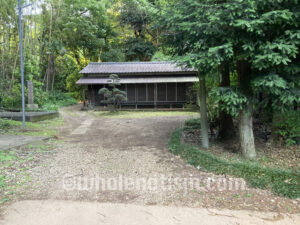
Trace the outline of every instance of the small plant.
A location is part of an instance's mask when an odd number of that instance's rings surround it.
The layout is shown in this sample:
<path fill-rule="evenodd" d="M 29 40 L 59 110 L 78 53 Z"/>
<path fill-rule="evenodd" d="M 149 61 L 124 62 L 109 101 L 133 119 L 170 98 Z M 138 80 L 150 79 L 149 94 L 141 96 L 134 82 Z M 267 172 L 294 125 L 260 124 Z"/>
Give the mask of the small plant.
<path fill-rule="evenodd" d="M 121 85 L 120 84 L 120 79 L 117 74 L 112 74 L 108 77 L 112 80 L 111 81 L 109 85 L 109 88 L 101 88 L 98 93 L 104 96 L 104 100 L 101 102 L 107 104 L 110 111 L 111 112 L 116 112 L 119 107 L 121 102 L 126 101 L 126 94 L 125 92 L 118 89 L 117 86 Z"/>
<path fill-rule="evenodd" d="M 232 196 L 239 199 L 240 198 L 242 197 L 238 194 L 233 194 Z"/>
<path fill-rule="evenodd" d="M 249 198 L 253 196 L 252 195 L 251 193 L 247 193 L 246 192 L 245 197 Z"/>

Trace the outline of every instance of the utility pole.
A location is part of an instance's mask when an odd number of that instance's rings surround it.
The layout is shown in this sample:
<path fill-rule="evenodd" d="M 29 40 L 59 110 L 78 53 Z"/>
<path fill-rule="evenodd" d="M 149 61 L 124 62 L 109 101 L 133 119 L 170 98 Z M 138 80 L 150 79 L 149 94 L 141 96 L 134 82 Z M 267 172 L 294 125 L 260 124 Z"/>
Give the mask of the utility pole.
<path fill-rule="evenodd" d="M 22 100 L 22 128 L 24 129 L 26 128 L 25 113 L 25 104 L 24 87 L 24 70 L 23 53 L 23 44 L 22 27 L 22 9 L 26 7 L 32 5 L 30 4 L 23 6 L 22 7 L 21 0 L 18 0 L 18 4 L 19 20 L 19 38 L 20 52 L 20 56 L 21 78 L 21 82 Z"/>
<path fill-rule="evenodd" d="M 22 28 L 22 9 L 21 0 L 18 0 L 19 18 L 19 36 L 20 54 L 20 58 L 21 76 L 21 82 L 22 100 L 22 128 L 24 129 L 26 128 L 25 113 L 25 105 L 24 88 L 24 72 L 23 55 L 23 45 Z"/>

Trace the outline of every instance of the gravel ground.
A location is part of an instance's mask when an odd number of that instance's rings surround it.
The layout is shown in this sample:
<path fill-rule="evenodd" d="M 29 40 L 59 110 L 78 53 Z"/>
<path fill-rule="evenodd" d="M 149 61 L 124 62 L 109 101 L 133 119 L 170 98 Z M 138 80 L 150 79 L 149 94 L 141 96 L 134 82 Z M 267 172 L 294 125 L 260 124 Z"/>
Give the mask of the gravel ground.
<path fill-rule="evenodd" d="M 186 120 L 188 116 L 178 116 L 138 118 L 124 118 L 120 119 L 96 116 L 85 112 L 80 112 L 77 106 L 60 111 L 67 125 L 60 129 L 60 134 L 55 141 L 49 141 L 55 154 L 50 154 L 40 159 L 36 165 L 28 170 L 34 187 L 21 191 L 17 200 L 73 200 L 118 203 L 128 203 L 142 205 L 152 205 L 212 208 L 219 209 L 252 210 L 281 213 L 299 213 L 300 200 L 292 200 L 275 196 L 271 192 L 246 187 L 242 179 L 236 179 L 226 176 L 218 176 L 211 173 L 202 172 L 200 168 L 191 167 L 182 159 L 170 153 L 167 147 L 168 140 L 172 132 Z"/>

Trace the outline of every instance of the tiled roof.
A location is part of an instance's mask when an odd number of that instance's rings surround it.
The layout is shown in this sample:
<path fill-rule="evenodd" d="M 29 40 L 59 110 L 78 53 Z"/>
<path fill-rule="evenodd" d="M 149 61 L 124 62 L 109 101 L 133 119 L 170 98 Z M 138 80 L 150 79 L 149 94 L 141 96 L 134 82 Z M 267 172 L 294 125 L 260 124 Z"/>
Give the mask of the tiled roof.
<path fill-rule="evenodd" d="M 200 81 L 199 80 L 197 76 L 177 76 L 175 77 L 152 77 L 146 78 L 148 77 L 139 78 L 120 78 L 119 84 L 126 84 L 145 83 L 188 83 Z M 96 84 L 107 84 L 111 83 L 111 79 L 107 78 L 81 78 L 75 83 L 79 85 Z"/>
<path fill-rule="evenodd" d="M 186 73 L 197 72 L 195 69 L 185 68 L 180 67 L 179 65 L 173 62 L 163 62 L 159 61 L 161 62 L 107 62 L 95 63 L 91 63 L 82 70 L 81 69 L 80 73 L 85 74 L 135 74 L 156 73 Z"/>

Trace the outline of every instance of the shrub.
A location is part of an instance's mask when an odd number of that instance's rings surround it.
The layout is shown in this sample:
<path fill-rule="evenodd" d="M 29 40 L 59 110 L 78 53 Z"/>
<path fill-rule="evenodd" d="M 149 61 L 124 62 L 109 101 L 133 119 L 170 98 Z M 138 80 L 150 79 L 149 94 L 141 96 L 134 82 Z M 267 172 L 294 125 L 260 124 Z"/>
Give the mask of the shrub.
<path fill-rule="evenodd" d="M 1 107 L 8 108 L 17 108 L 21 107 L 22 104 L 21 99 L 21 84 L 15 84 L 10 92 L 6 92 L 2 91 L 0 92 L 1 100 Z M 27 90 L 25 86 L 25 93 L 27 92 L 26 89 Z"/>
<path fill-rule="evenodd" d="M 283 113 L 277 113 L 274 115 L 273 122 L 273 131 L 279 138 L 283 140 L 287 146 L 293 145 L 295 144 L 299 144 L 300 134 L 300 111 L 294 110 L 293 110 Z"/>
<path fill-rule="evenodd" d="M 0 133 L 1 133 L 7 130 L 11 127 L 11 125 L 7 119 L 4 119 L 0 118 Z"/>
<path fill-rule="evenodd" d="M 69 106 L 70 105 L 77 104 L 77 100 L 71 96 L 71 94 L 60 92 L 56 92 L 58 91 L 49 93 L 49 95 L 45 103 L 44 101 L 41 106 L 43 110 L 53 110 L 55 111 L 59 109 L 59 107 Z"/>

